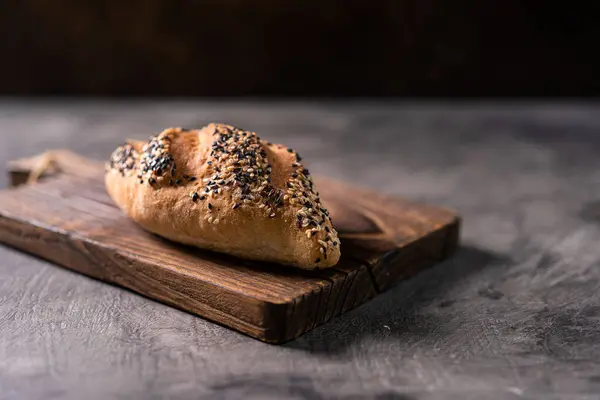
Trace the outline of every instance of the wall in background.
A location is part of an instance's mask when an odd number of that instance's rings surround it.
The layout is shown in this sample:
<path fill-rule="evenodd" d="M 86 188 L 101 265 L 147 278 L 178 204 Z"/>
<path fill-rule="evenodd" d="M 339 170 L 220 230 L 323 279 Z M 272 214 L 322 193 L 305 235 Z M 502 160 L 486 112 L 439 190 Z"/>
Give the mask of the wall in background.
<path fill-rule="evenodd" d="M 596 2 L 568 4 L 539 1 L 443 0 L 318 1 L 234 0 L 221 1 L 167 0 L 128 0 L 109 2 L 90 0 L 20 0 L 4 2 L 0 14 L 0 94 L 236 96 L 242 95 L 339 96 L 372 96 L 591 95 L 599 93 L 600 83 L 593 75 L 599 64 L 594 59 L 600 30 Z"/>

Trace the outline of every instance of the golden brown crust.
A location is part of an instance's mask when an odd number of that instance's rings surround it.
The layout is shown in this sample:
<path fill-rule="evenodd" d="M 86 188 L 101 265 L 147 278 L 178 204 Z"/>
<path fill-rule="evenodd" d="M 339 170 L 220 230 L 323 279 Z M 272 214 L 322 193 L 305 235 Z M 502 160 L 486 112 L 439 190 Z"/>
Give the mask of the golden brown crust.
<path fill-rule="evenodd" d="M 108 193 L 120 208 L 143 228 L 171 240 L 244 258 L 269 261 L 292 265 L 307 269 L 332 267 L 338 262 L 340 255 L 339 239 L 327 211 L 323 207 L 315 190 L 308 170 L 301 165 L 299 155 L 292 149 L 262 141 L 256 134 L 223 124 L 211 124 L 199 130 L 167 129 L 145 143 L 131 141 L 115 150 L 107 164 L 105 181 Z"/>

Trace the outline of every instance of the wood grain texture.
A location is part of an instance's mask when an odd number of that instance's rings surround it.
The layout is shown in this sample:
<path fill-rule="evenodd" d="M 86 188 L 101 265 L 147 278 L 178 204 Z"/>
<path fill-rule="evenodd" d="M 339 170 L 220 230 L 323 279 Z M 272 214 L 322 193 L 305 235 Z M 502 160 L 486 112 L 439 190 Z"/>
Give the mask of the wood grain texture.
<path fill-rule="evenodd" d="M 145 232 L 123 215 L 104 191 L 102 165 L 63 150 L 59 150 L 14 162 L 9 165 L 12 184 L 18 187 L 0 193 L 0 241 L 68 268 L 107 282 L 122 286 L 149 297 L 204 317 L 266 342 L 281 343 L 297 337 L 319 325 L 358 306 L 397 283 L 450 256 L 456 248 L 458 240 L 459 217 L 451 211 L 387 196 L 327 179 L 316 179 L 325 206 L 329 209 L 341 237 L 342 259 L 335 268 L 313 272 L 297 270 L 267 263 L 252 262 L 176 244 Z M 42 179 L 36 183 L 24 184 L 32 173 Z"/>

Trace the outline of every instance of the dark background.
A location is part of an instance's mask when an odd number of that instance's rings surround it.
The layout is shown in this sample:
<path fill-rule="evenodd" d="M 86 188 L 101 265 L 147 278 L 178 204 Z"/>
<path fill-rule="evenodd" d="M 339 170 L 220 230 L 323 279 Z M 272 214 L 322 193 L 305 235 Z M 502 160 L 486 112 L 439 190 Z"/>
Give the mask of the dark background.
<path fill-rule="evenodd" d="M 88 0 L 10 0 L 2 2 L 0 17 L 0 95 L 49 95 L 295 96 L 589 96 L 598 94 L 600 86 L 595 76 L 599 63 L 595 61 L 599 34 L 597 2 L 578 2 L 463 0 L 316 1 L 236 0 L 221 1 L 163 0 L 134 0 L 107 2 Z"/>

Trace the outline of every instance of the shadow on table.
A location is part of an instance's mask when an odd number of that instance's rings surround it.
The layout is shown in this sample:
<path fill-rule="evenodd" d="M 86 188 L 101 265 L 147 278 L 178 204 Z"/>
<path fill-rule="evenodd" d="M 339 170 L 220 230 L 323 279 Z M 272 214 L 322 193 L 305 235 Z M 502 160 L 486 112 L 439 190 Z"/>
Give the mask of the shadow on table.
<path fill-rule="evenodd" d="M 452 309 L 465 299 L 448 297 L 448 292 L 475 274 L 491 268 L 508 268 L 513 264 L 509 258 L 470 246 L 462 246 L 452 258 L 428 270 L 382 294 L 359 308 L 323 325 L 295 340 L 283 345 L 288 348 L 310 352 L 328 354 L 342 354 L 349 346 L 364 339 L 379 339 L 391 336 L 401 337 L 406 341 L 433 341 L 438 340 L 454 316 Z M 492 300 L 497 300 L 503 297 L 502 293 L 489 286 L 484 286 L 477 291 L 479 296 Z"/>
<path fill-rule="evenodd" d="M 298 398 L 315 400 L 326 399 L 331 399 L 331 392 L 335 393 L 335 399 L 342 400 L 370 399 L 375 400 L 414 400 L 418 398 L 409 393 L 399 393 L 389 390 L 366 394 L 360 393 L 347 394 L 339 393 L 339 388 L 343 386 L 345 380 L 337 378 L 317 379 L 305 375 L 284 373 L 278 374 L 270 373 L 268 374 L 249 375 L 237 377 L 214 383 L 209 386 L 210 393 L 207 398 L 219 398 L 218 394 L 225 393 L 225 397 L 238 398 L 242 399 L 247 398 L 275 399 L 286 398 Z"/>

